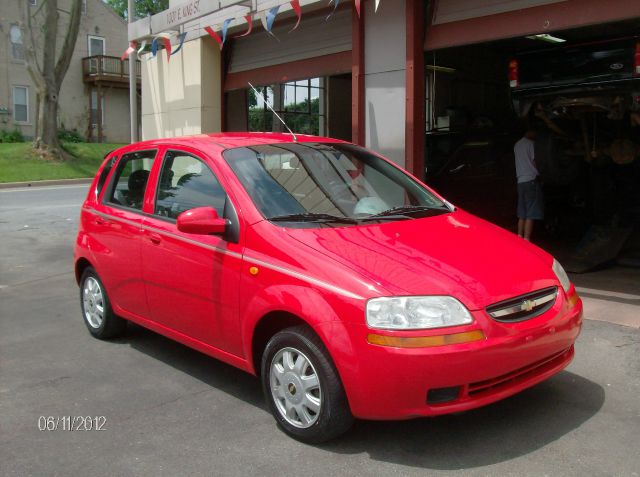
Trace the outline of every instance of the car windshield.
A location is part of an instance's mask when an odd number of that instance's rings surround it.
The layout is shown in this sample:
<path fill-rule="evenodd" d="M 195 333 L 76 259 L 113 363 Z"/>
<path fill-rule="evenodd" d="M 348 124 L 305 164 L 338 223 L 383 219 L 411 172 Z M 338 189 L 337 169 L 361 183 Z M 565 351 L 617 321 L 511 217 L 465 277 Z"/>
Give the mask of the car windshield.
<path fill-rule="evenodd" d="M 224 157 L 264 217 L 274 222 L 321 224 L 332 226 L 342 226 L 368 222 L 414 219 L 449 212 L 443 201 L 402 171 L 364 149 L 350 144 L 296 143 L 281 143 L 229 149 L 223 153 Z"/>

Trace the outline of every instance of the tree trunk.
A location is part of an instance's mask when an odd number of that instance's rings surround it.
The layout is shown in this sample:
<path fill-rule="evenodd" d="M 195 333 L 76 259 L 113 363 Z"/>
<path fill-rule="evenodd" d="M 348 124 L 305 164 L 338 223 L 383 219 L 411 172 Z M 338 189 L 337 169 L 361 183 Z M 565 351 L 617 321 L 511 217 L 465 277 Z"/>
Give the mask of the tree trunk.
<path fill-rule="evenodd" d="M 54 149 L 59 150 L 61 146 L 60 145 L 57 134 L 58 128 L 58 94 L 50 90 L 45 92 L 42 111 L 43 112 L 41 124 L 42 127 L 40 136 L 42 144 L 46 145 L 50 149 L 53 154 L 57 154 Z"/>
<path fill-rule="evenodd" d="M 58 0 L 45 0 L 42 5 L 43 14 L 39 15 L 39 9 L 32 12 L 29 2 L 23 1 L 23 36 L 26 40 L 26 63 L 29 73 L 37 87 L 38 101 L 38 109 L 36 121 L 36 131 L 37 135 L 34 142 L 34 147 L 39 150 L 41 155 L 56 158 L 65 158 L 58 138 L 58 102 L 61 85 L 69 67 L 78 35 L 81 16 L 81 0 L 71 0 L 69 23 L 62 47 L 57 47 L 59 20 Z M 42 33 L 42 38 L 36 39 L 33 32 L 38 30 L 31 22 L 37 16 L 40 23 L 39 29 Z M 41 50 L 41 59 L 37 56 Z"/>

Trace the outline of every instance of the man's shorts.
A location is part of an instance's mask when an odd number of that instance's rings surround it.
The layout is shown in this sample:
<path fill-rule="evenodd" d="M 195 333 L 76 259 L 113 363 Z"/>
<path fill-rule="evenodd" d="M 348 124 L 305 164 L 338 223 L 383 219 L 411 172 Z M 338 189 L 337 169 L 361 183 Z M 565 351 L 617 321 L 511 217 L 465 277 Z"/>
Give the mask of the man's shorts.
<path fill-rule="evenodd" d="M 518 196 L 517 213 L 518 219 L 525 219 L 542 220 L 544 217 L 544 201 L 542 189 L 540 182 L 537 180 L 530 181 L 517 184 Z"/>

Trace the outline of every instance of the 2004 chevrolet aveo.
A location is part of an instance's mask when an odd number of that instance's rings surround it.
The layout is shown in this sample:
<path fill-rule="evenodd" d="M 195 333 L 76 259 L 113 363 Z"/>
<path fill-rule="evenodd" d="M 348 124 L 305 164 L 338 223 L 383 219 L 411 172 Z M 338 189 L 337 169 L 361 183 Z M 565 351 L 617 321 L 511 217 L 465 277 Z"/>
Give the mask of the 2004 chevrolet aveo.
<path fill-rule="evenodd" d="M 282 430 L 304 442 L 322 442 L 347 431 L 354 419 L 403 419 L 469 410 L 508 397 L 561 371 L 574 357 L 574 342 L 581 328 L 582 304 L 562 267 L 549 254 L 509 233 L 454 207 L 415 178 L 379 155 L 349 143 L 320 137 L 242 133 L 150 141 L 127 146 L 110 153 L 96 175 L 83 206 L 75 251 L 75 267 L 84 319 L 91 335 L 104 340 L 122 333 L 129 320 L 261 377 L 266 401 Z"/>

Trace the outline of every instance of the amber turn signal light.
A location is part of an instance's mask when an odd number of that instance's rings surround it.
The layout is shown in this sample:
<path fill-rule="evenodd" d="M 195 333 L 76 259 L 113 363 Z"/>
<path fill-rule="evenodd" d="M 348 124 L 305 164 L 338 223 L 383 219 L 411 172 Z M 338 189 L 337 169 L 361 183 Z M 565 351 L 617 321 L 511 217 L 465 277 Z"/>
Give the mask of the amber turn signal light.
<path fill-rule="evenodd" d="M 369 334 L 366 340 L 371 344 L 383 346 L 405 348 L 413 348 L 432 347 L 456 344 L 484 340 L 486 335 L 480 330 L 476 330 L 466 332 L 444 335 L 413 337 L 405 337 L 389 336 L 374 334 Z"/>

